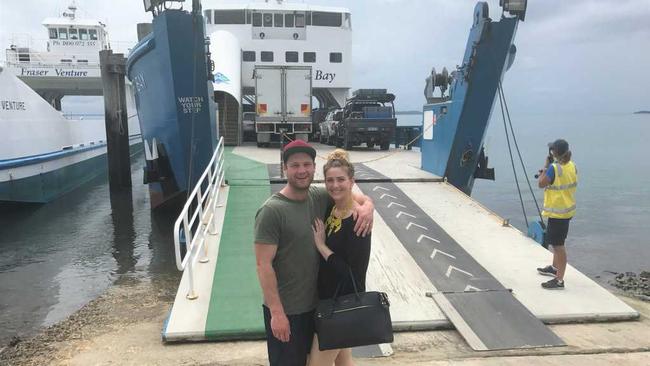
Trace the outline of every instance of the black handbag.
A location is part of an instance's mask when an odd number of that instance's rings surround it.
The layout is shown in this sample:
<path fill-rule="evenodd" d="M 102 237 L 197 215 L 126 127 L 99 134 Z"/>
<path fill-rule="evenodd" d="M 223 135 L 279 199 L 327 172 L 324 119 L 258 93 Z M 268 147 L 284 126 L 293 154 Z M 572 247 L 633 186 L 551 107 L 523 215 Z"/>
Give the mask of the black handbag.
<path fill-rule="evenodd" d="M 319 348 L 321 351 L 325 350 L 347 348 L 374 344 L 389 343 L 393 342 L 393 333 L 387 294 L 382 292 L 358 292 L 355 279 L 350 268 L 350 274 L 354 290 L 352 294 L 337 296 L 342 284 L 338 286 L 333 298 L 320 300 L 315 312 L 315 328 L 318 335 Z"/>

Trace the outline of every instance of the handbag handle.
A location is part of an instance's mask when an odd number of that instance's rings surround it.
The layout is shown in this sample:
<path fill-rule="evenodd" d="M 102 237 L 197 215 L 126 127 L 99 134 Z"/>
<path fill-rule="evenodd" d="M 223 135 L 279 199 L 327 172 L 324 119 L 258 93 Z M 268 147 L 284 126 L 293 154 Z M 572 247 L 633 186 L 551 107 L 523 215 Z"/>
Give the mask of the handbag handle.
<path fill-rule="evenodd" d="M 350 266 L 348 264 L 348 269 L 356 297 L 360 300 L 360 296 L 359 293 L 353 273 Z M 333 298 L 334 302 L 338 298 L 338 294 L 343 284 L 339 283 L 335 291 Z"/>

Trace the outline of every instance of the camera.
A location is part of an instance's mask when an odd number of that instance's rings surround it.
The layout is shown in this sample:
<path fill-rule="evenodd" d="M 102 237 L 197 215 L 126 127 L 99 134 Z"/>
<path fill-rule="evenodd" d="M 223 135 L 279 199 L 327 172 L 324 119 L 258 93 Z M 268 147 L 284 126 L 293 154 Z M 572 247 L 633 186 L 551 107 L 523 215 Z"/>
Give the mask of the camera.
<path fill-rule="evenodd" d="M 552 164 L 554 160 L 552 152 L 551 148 L 550 150 L 549 148 L 548 155 L 546 158 L 546 165 L 547 167 Z M 534 175 L 534 178 L 537 180 L 543 171 L 543 169 L 540 169 L 537 174 Z"/>

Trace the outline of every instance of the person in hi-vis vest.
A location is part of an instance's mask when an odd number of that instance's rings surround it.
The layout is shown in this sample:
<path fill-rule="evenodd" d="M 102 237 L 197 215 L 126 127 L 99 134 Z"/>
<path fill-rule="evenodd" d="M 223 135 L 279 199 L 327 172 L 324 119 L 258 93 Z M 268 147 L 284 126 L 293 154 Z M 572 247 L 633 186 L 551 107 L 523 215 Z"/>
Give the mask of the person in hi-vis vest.
<path fill-rule="evenodd" d="M 548 217 L 547 231 L 545 237 L 545 245 L 553 246 L 553 264 L 536 270 L 540 273 L 554 278 L 541 284 L 544 289 L 564 289 L 564 277 L 567 261 L 565 242 L 568 232 L 570 220 L 574 216 L 576 209 L 575 193 L 578 179 L 576 166 L 571 160 L 571 153 L 568 143 L 562 138 L 548 144 L 549 150 L 549 155 L 546 160 L 544 167 L 540 172 L 538 186 L 544 189 L 544 199 L 542 215 Z"/>

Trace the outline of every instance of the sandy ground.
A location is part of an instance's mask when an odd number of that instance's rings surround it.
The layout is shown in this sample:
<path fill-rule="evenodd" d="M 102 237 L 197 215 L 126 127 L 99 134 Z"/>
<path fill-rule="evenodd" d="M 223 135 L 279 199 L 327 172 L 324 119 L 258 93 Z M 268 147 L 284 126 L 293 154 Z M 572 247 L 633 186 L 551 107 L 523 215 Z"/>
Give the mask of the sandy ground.
<path fill-rule="evenodd" d="M 132 280 L 115 286 L 64 321 L 42 331 L 39 335 L 3 349 L 0 354 L 0 365 L 266 365 L 265 342 L 239 342 L 172 344 L 162 344 L 160 336 L 162 325 L 173 300 L 173 291 L 155 286 L 147 281 Z M 357 365 L 587 365 L 650 365 L 650 303 L 626 297 L 620 297 L 642 314 L 638 321 L 607 323 L 552 325 L 552 329 L 568 343 L 567 347 L 519 351 L 473 352 L 455 330 L 395 334 L 394 355 L 385 358 L 357 359 Z"/>

